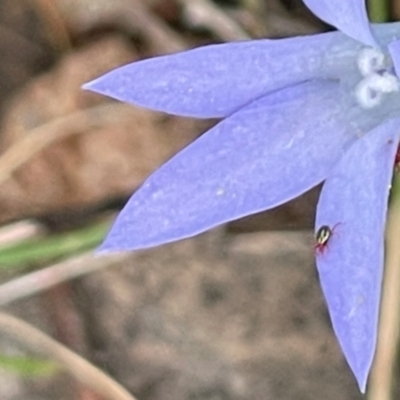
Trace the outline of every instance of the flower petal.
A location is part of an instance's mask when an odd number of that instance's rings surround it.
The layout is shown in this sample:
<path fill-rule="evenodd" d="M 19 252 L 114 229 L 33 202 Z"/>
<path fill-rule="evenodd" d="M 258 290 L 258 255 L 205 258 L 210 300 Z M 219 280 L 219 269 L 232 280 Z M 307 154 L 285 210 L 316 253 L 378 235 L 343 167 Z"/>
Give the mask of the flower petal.
<path fill-rule="evenodd" d="M 274 207 L 299 195 L 325 179 L 335 162 L 342 156 L 342 152 L 363 132 L 368 132 L 377 122 L 370 118 L 371 112 L 366 112 L 353 103 L 353 99 L 340 89 L 340 84 L 332 82 L 308 82 L 270 95 L 258 100 L 221 122 L 173 158 L 152 175 L 129 201 L 122 211 L 100 250 L 130 250 L 149 247 L 192 236 L 225 222 L 253 213 Z"/>
<path fill-rule="evenodd" d="M 377 47 L 376 41 L 371 31 L 364 0 L 304 0 L 304 2 L 311 11 L 321 19 L 356 40 L 373 47 Z"/>
<path fill-rule="evenodd" d="M 400 40 L 395 40 L 388 44 L 388 49 L 391 56 L 395 71 L 398 77 L 400 77 Z"/>
<path fill-rule="evenodd" d="M 353 145 L 345 155 L 325 183 L 322 190 L 317 210 L 316 228 L 326 225 L 335 228 L 323 252 L 317 252 L 317 265 L 321 284 L 329 310 L 334 330 L 349 364 L 355 375 L 362 392 L 364 391 L 376 344 L 377 327 L 383 264 L 384 236 L 388 197 L 393 170 L 395 154 L 399 140 L 400 118 L 382 124 L 366 135 Z"/>
<path fill-rule="evenodd" d="M 332 56 L 336 49 L 358 45 L 337 31 L 325 34 L 276 40 L 255 40 L 207 46 L 172 55 L 163 56 L 137 62 L 118 68 L 91 82 L 82 87 L 129 103 L 173 114 L 205 118 L 228 116 L 250 102 L 265 95 L 269 92 L 319 76 L 328 75 L 321 68 L 327 54 Z"/>
<path fill-rule="evenodd" d="M 173 114 L 205 118 L 212 117 L 223 117 L 231 114 L 252 101 L 274 91 L 312 78 L 337 79 L 354 74 L 359 78 L 359 73 L 354 59 L 362 45 L 340 32 L 330 32 L 324 34 L 276 40 L 257 40 L 207 46 L 172 55 L 163 56 L 136 62 L 116 69 L 84 85 L 83 88 L 129 103 Z M 399 22 L 389 24 L 374 24 L 373 29 L 382 44 L 385 45 L 400 35 Z"/>

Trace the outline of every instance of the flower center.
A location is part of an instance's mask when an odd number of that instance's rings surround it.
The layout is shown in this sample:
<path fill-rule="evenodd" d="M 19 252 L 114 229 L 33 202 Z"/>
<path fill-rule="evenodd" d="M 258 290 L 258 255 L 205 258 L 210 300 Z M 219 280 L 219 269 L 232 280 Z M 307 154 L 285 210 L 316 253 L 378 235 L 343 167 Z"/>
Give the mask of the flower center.
<path fill-rule="evenodd" d="M 400 82 L 394 71 L 390 57 L 377 49 L 371 48 L 364 48 L 358 53 L 357 63 L 358 69 L 363 79 L 356 85 L 355 92 L 356 97 L 359 104 L 362 108 L 369 109 L 373 108 L 381 104 L 386 94 L 400 91 Z"/>

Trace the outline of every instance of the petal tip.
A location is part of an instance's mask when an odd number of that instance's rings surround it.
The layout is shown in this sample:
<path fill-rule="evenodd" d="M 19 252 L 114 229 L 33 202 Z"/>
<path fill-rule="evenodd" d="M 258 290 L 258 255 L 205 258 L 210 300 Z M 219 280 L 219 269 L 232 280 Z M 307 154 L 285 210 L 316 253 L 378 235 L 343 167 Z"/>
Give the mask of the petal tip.
<path fill-rule="evenodd" d="M 107 95 L 106 91 L 101 83 L 103 79 L 102 78 L 104 77 L 100 77 L 95 79 L 94 79 L 81 85 L 81 89 L 84 90 L 93 92 L 104 95 Z"/>
<path fill-rule="evenodd" d="M 355 370 L 354 373 L 359 389 L 362 394 L 365 394 L 366 390 L 367 383 L 370 367 L 370 363 L 369 363 L 367 368 L 363 368 L 362 370 L 356 372 Z"/>
<path fill-rule="evenodd" d="M 121 250 L 116 249 L 113 247 L 108 246 L 104 241 L 100 246 L 95 249 L 95 254 L 98 255 L 103 255 L 111 253 L 115 253 Z"/>
<path fill-rule="evenodd" d="M 87 82 L 81 85 L 81 89 L 83 90 L 87 90 L 92 91 L 92 82 L 94 81 L 89 81 L 91 82 Z"/>

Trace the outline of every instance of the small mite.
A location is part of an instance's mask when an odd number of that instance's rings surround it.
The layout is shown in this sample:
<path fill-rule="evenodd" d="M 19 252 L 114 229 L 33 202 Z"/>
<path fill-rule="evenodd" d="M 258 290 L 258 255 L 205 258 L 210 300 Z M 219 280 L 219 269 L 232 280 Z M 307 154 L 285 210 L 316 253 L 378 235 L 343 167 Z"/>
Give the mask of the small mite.
<path fill-rule="evenodd" d="M 335 229 L 340 223 L 340 222 L 336 224 L 331 228 L 328 225 L 324 225 L 320 227 L 317 231 L 315 236 L 316 242 L 314 249 L 316 254 L 323 254 L 324 252 L 327 248 L 328 243 L 333 234 Z"/>

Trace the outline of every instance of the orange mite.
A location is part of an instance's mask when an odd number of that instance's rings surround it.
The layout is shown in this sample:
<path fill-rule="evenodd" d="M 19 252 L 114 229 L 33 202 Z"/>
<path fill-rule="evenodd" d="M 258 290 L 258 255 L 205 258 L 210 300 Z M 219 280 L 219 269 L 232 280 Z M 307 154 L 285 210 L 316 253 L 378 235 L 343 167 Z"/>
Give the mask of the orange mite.
<path fill-rule="evenodd" d="M 317 231 L 315 236 L 316 242 L 315 246 L 314 247 L 315 253 L 319 254 L 323 254 L 323 253 L 327 247 L 327 245 L 334 232 L 334 228 L 341 223 L 336 223 L 331 229 L 328 225 L 324 225 L 320 227 Z"/>

